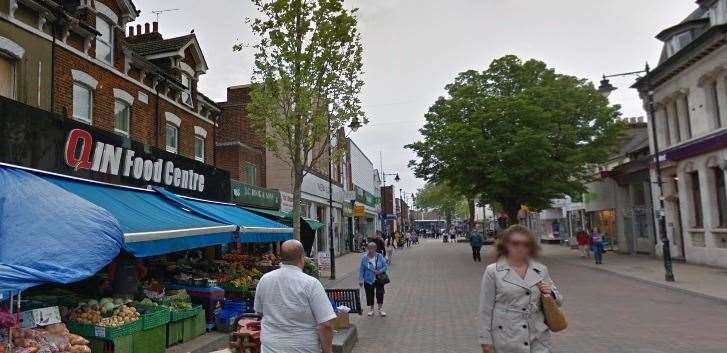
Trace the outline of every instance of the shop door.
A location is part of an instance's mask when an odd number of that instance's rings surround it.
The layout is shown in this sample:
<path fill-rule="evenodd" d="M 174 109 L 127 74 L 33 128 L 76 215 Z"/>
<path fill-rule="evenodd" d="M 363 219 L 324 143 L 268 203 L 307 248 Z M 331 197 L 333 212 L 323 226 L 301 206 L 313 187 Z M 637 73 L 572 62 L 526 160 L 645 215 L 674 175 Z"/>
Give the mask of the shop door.
<path fill-rule="evenodd" d="M 634 229 L 636 233 L 636 252 L 644 254 L 652 254 L 654 249 L 651 214 L 652 214 L 650 209 L 644 208 L 634 209 Z"/>

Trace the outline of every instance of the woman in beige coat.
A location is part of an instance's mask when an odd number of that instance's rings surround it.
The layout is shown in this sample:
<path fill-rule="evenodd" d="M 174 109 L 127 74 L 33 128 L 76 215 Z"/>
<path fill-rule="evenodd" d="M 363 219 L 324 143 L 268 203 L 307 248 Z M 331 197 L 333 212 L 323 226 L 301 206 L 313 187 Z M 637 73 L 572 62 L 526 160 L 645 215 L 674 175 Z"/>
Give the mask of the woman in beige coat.
<path fill-rule="evenodd" d="M 541 295 L 552 295 L 560 305 L 563 298 L 553 283 L 546 266 L 534 260 L 539 251 L 538 241 L 527 227 L 516 225 L 508 228 L 500 235 L 497 245 L 498 262 L 488 265 L 483 276 L 480 298 L 480 341 L 484 353 L 551 353 L 550 331 L 546 325 L 541 307 Z"/>

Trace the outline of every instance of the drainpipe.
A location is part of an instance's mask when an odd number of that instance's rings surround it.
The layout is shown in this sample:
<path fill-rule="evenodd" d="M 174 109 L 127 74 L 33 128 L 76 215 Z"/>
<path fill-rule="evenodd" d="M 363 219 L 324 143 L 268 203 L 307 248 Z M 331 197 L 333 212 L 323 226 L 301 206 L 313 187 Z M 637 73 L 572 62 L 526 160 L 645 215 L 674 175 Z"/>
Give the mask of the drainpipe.
<path fill-rule="evenodd" d="M 160 84 L 164 82 L 163 77 L 162 80 L 158 80 L 154 88 L 156 93 L 155 116 L 155 147 L 159 148 L 160 144 L 160 135 L 161 135 L 160 131 L 161 127 L 160 120 L 160 95 L 159 88 Z"/>

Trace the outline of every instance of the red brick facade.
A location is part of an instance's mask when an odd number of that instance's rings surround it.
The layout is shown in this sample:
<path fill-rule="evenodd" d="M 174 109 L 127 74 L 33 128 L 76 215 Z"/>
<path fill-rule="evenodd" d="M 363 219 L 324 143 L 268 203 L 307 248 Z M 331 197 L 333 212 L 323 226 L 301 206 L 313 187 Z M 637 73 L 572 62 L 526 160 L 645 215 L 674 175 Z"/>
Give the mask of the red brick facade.
<path fill-rule="evenodd" d="M 233 179 L 243 181 L 248 180 L 243 170 L 246 162 L 256 166 L 257 173 L 255 177 L 257 186 L 266 187 L 266 156 L 265 147 L 261 140 L 257 137 L 250 124 L 245 107 L 250 101 L 249 86 L 237 86 L 228 88 L 226 102 L 219 103 L 222 109 L 222 117 L 218 131 L 217 156 L 217 167 L 228 171 Z"/>

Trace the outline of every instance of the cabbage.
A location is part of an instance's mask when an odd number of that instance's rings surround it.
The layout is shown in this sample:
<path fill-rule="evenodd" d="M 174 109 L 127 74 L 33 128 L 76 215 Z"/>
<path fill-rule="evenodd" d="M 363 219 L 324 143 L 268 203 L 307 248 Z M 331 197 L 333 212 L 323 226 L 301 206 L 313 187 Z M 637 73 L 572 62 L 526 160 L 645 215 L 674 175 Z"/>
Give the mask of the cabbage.
<path fill-rule="evenodd" d="M 125 303 L 124 302 L 123 299 L 119 298 L 117 298 L 113 300 L 113 304 L 117 305 L 121 305 Z"/>
<path fill-rule="evenodd" d="M 100 300 L 100 304 L 102 305 L 106 303 L 112 303 L 113 301 L 113 299 L 111 298 L 105 297 L 107 298 L 103 298 Z"/>
<path fill-rule="evenodd" d="M 101 309 L 102 311 L 102 313 L 106 314 L 114 310 L 115 307 L 113 303 L 109 302 L 105 302 L 107 303 L 103 304 Z"/>
<path fill-rule="evenodd" d="M 92 299 L 87 302 L 87 305 L 91 306 L 96 305 L 100 304 L 99 303 L 97 300 L 93 299 Z"/>

